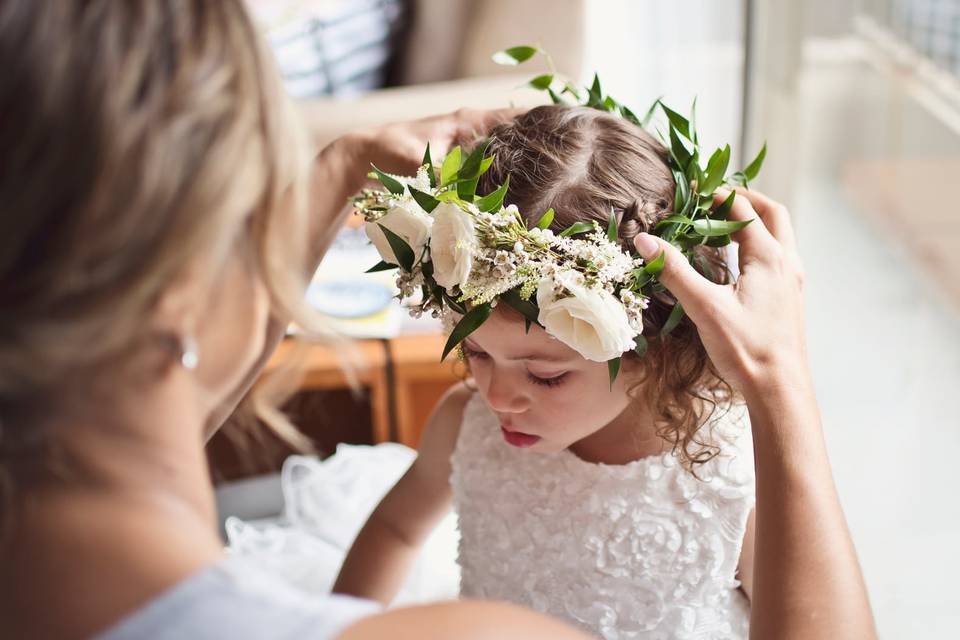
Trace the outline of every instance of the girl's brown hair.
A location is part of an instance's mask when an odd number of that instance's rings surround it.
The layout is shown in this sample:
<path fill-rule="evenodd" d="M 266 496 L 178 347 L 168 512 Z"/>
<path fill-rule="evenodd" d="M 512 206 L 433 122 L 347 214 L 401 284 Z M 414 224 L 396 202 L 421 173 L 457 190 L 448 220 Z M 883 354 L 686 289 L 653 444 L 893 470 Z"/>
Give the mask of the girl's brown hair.
<path fill-rule="evenodd" d="M 645 130 L 611 114 L 587 107 L 541 106 L 493 130 L 487 153 L 495 158 L 488 172 L 481 177 L 477 193 L 489 193 L 511 177 L 505 204 L 516 204 L 530 225 L 534 224 L 547 209 L 553 208 L 556 214 L 551 227 L 556 233 L 578 221 L 597 220 L 604 229 L 612 209 L 618 217 L 621 248 L 634 254 L 633 239 L 639 233 L 652 231 L 657 222 L 671 213 L 675 183 L 667 162 L 667 150 Z M 734 395 L 730 386 L 722 379 L 708 357 L 693 323 L 686 317 L 667 337 L 657 338 L 676 301 L 669 293 L 656 294 L 644 315 L 644 335 L 648 337 L 649 349 L 642 358 L 628 353 L 632 366 L 624 371 L 638 375 L 629 393 L 642 397 L 656 417 L 658 434 L 672 445 L 673 451 L 688 471 L 716 456 L 718 447 L 700 432 L 717 410 L 727 409 Z M 722 254 L 717 248 L 699 247 L 693 265 L 713 282 L 726 283 L 730 277 Z"/>
<path fill-rule="evenodd" d="M 149 320 L 157 302 L 169 286 L 198 265 L 213 278 L 233 252 L 244 252 L 267 287 L 276 317 L 310 320 L 302 294 L 308 261 L 306 205 L 307 175 L 311 153 L 268 55 L 240 0 L 87 0 L 64 2 L 0 2 L 0 57 L 6 64 L 0 83 L 0 480 L 0 491 L 8 497 L 38 456 L 54 438 L 40 426 L 89 391 L 101 372 L 118 370 L 145 346 L 163 340 Z M 274 421 L 292 441 L 298 438 L 289 425 Z"/>

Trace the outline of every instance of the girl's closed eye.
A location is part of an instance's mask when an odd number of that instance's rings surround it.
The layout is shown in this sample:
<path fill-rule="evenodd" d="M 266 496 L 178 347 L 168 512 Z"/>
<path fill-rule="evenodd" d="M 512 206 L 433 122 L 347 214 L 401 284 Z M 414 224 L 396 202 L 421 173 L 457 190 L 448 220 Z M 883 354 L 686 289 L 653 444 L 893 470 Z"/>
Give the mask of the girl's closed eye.
<path fill-rule="evenodd" d="M 550 376 L 539 376 L 527 370 L 526 373 L 528 379 L 531 383 L 547 387 L 555 387 L 563 382 L 567 376 L 567 372 L 562 373 Z M 485 352 L 472 348 L 465 342 L 460 344 L 464 356 L 470 360 L 475 361 L 483 361 L 489 359 L 489 355 Z"/>
<path fill-rule="evenodd" d="M 465 343 L 461 343 L 461 349 L 463 354 L 466 358 L 473 359 L 483 359 L 489 357 L 486 353 L 472 348 Z"/>
<path fill-rule="evenodd" d="M 566 372 L 551 376 L 539 376 L 534 374 L 528 370 L 527 375 L 528 379 L 533 383 L 541 386 L 550 387 L 555 387 L 561 384 L 567 376 Z"/>

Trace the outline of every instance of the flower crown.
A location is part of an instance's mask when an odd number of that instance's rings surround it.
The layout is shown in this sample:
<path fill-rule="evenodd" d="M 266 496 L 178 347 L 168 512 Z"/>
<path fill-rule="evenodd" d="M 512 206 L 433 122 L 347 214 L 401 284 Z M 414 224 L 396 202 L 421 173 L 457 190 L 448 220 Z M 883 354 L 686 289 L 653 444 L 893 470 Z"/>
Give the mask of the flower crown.
<path fill-rule="evenodd" d="M 647 347 L 641 316 L 652 295 L 664 290 L 657 277 L 664 267 L 664 254 L 649 262 L 620 248 L 616 212 L 611 212 L 605 229 L 595 222 L 578 222 L 555 234 L 550 228 L 555 214 L 550 208 L 529 228 L 515 205 L 503 206 L 510 179 L 490 194 L 477 195 L 477 182 L 494 161 L 486 153 L 489 139 L 465 156 L 459 146 L 450 151 L 439 166 L 434 165 L 428 144 L 416 177 L 391 176 L 373 165 L 370 177 L 378 179 L 385 189 L 365 189 L 354 200 L 355 209 L 364 217 L 366 232 L 383 259 L 367 272 L 398 269 L 399 299 L 412 298 L 419 289 L 421 300 L 410 308 L 415 317 L 429 311 L 434 317 L 460 316 L 444 346 L 442 360 L 489 317 L 499 300 L 524 316 L 527 330 L 533 322 L 589 360 L 608 363 L 611 386 L 619 372 L 621 356 L 630 350 L 642 355 Z M 730 243 L 730 236 L 749 222 L 727 220 L 736 192 L 714 209 L 713 194 L 723 184 L 745 185 L 757 175 L 766 153 L 766 144 L 747 168 L 726 177 L 731 146 L 716 150 L 702 168 L 695 122 L 695 101 L 689 120 L 657 99 L 642 119 L 611 97 L 603 95 L 598 77 L 584 90 L 552 73 L 535 77 L 528 86 L 548 93 L 553 103 L 586 106 L 618 115 L 636 125 L 646 129 L 658 108 L 666 115 L 668 134 L 653 130 L 669 151 L 668 163 L 676 183 L 673 213 L 658 223 L 652 232 L 676 246 L 690 260 L 697 245 L 720 247 Z M 493 59 L 502 64 L 519 64 L 542 52 L 537 47 L 519 46 L 496 53 Z M 659 333 L 666 336 L 683 318 L 683 308 L 677 303 Z"/>

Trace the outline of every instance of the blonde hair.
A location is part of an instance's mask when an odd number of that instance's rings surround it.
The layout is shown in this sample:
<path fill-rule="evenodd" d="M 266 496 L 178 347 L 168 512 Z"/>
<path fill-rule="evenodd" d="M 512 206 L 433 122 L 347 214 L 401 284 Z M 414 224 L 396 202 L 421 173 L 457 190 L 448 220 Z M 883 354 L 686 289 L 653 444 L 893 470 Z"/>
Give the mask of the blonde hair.
<path fill-rule="evenodd" d="M 119 366 L 146 345 L 163 337 L 151 333 L 150 315 L 163 292 L 200 259 L 215 274 L 234 250 L 248 250 L 270 295 L 274 317 L 311 326 L 314 320 L 302 299 L 309 257 L 306 201 L 311 150 L 263 44 L 240 0 L 92 0 L 85 2 L 13 2 L 0 4 L 0 57 L 8 62 L 0 84 L 0 138 L 4 169 L 0 175 L 0 489 L 12 496 L 14 481 L 33 471 L 50 436 L 39 426 L 58 409 L 51 401 L 71 390 L 78 393 L 106 367 Z M 288 441 L 304 442 L 278 413 L 266 416 Z"/>

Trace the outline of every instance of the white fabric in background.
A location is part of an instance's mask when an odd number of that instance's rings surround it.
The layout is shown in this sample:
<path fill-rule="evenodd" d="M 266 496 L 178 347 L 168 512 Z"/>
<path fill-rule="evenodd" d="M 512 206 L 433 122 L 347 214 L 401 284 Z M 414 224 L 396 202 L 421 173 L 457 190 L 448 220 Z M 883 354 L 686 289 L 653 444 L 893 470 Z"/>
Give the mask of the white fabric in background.
<path fill-rule="evenodd" d="M 284 463 L 281 478 L 285 506 L 283 516 L 277 519 L 248 521 L 233 517 L 227 520 L 228 551 L 308 592 L 319 594 L 329 593 L 347 551 L 374 508 L 415 459 L 416 452 L 402 445 L 387 443 L 375 446 L 339 445 L 336 454 L 323 461 L 313 457 L 293 456 Z M 458 539 L 455 514 L 450 513 L 425 543 L 423 552 L 393 604 L 398 605 L 457 598 L 459 590 L 459 569 L 456 563 Z"/>

